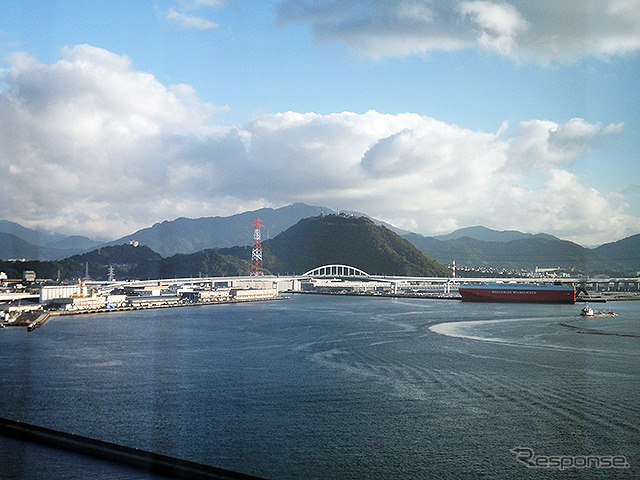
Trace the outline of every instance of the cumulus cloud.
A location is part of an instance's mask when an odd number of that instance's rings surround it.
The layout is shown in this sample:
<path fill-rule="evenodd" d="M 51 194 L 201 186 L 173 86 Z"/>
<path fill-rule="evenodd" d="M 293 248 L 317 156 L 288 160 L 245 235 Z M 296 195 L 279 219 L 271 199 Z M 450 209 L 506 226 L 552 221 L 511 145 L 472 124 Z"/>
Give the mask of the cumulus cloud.
<path fill-rule="evenodd" d="M 372 58 L 413 55 L 435 50 L 447 51 L 468 48 L 479 48 L 520 60 L 546 63 L 556 60 L 573 60 L 587 56 L 603 57 L 634 52 L 640 48 L 640 3 L 636 0 L 611 0 L 599 2 L 586 2 L 582 0 L 567 0 L 560 2 L 549 2 L 522 0 L 480 0 L 468 1 L 432 0 L 356 0 L 346 3 L 329 0 L 282 0 L 279 10 L 279 19 L 282 24 L 297 23 L 310 25 L 318 39 L 341 41 L 358 53 Z"/>
<path fill-rule="evenodd" d="M 7 86 L 0 94 L 0 165 L 3 198 L 12 200 L 3 205 L 4 214 L 12 218 L 87 231 L 97 229 L 105 236 L 112 227 L 116 232 L 139 226 L 140 219 L 152 212 L 162 213 L 161 203 L 171 166 L 185 157 L 185 149 L 196 159 L 202 148 L 195 138 L 205 137 L 220 129 L 207 123 L 218 112 L 227 108 L 205 104 L 198 99 L 192 87 L 185 85 L 163 86 L 151 74 L 135 71 L 130 59 L 86 44 L 63 50 L 63 58 L 55 64 L 45 66 L 26 54 L 15 54 L 11 59 L 12 66 L 4 79 Z"/>
<path fill-rule="evenodd" d="M 518 127 L 510 146 L 509 155 L 510 161 L 518 167 L 533 167 L 539 169 L 544 169 L 569 164 L 581 155 L 604 144 L 610 135 L 620 133 L 623 128 L 623 124 L 613 124 L 605 126 L 599 123 L 591 124 L 580 118 L 574 118 L 562 125 L 551 121 L 534 120 L 521 122 Z"/>
<path fill-rule="evenodd" d="M 459 227 L 481 224 L 494 228 L 542 231 L 593 245 L 640 231 L 640 220 L 629 213 L 622 193 L 607 195 L 593 189 L 570 170 L 586 152 L 605 146 L 607 138 L 620 132 L 624 125 L 592 123 L 578 117 L 563 124 L 533 119 L 510 128 L 505 124 L 496 133 L 475 131 L 416 114 L 344 113 L 329 114 L 290 112 L 257 115 L 229 128 L 215 124 L 215 114 L 227 108 L 203 103 L 190 85 L 162 85 L 152 74 L 136 71 L 131 59 L 96 47 L 82 45 L 64 50 L 61 60 L 48 66 L 25 54 L 14 54 L 0 96 L 0 193 L 3 199 L 3 217 L 30 226 L 54 228 L 64 232 L 115 238 L 166 219 L 231 214 L 264 206 L 279 206 L 298 201 L 362 211 L 398 226 L 426 234 L 442 233 Z"/>

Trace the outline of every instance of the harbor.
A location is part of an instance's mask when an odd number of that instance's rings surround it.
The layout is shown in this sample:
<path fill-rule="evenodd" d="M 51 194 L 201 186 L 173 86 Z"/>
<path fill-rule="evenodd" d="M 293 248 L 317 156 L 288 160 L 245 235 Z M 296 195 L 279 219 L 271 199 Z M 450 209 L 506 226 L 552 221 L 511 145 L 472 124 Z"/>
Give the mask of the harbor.
<path fill-rule="evenodd" d="M 345 265 L 327 265 L 310 270 L 302 275 L 276 276 L 266 275 L 252 276 L 192 278 L 115 282 L 79 281 L 75 284 L 34 284 L 30 289 L 5 293 L 4 302 L 0 303 L 0 327 L 20 326 L 32 331 L 46 323 L 50 316 L 124 312 L 137 310 L 258 301 L 281 300 L 284 294 L 297 293 L 327 295 L 368 296 L 390 298 L 475 301 L 482 302 L 568 303 L 584 302 L 603 303 L 609 301 L 640 300 L 640 279 L 636 278 L 594 280 L 577 278 L 552 279 L 530 278 L 485 278 L 417 277 L 373 275 L 356 268 Z"/>
<path fill-rule="evenodd" d="M 623 335 L 639 335 L 640 302 L 618 302 L 613 306 L 619 317 L 582 320 L 579 305 L 466 303 L 460 301 L 294 294 L 288 300 L 113 312 L 108 314 L 55 317 L 32 335 L 15 328 L 0 332 L 0 356 L 5 366 L 0 403 L 5 418 L 255 476 L 275 479 L 314 478 L 318 480 L 367 478 L 478 479 L 478 472 L 489 472 L 497 478 L 520 478 L 528 472 L 508 450 L 516 445 L 530 446 L 544 454 L 624 455 L 631 468 L 604 472 L 609 479 L 637 477 L 640 458 L 637 450 L 639 369 L 638 338 Z M 84 457 L 0 436 L 0 461 L 7 477 L 46 480 L 50 478 L 83 478 L 82 472 L 96 472 L 96 478 L 157 479 L 138 469 L 123 471 L 98 457 Z M 610 334 L 581 334 L 561 322 Z"/>

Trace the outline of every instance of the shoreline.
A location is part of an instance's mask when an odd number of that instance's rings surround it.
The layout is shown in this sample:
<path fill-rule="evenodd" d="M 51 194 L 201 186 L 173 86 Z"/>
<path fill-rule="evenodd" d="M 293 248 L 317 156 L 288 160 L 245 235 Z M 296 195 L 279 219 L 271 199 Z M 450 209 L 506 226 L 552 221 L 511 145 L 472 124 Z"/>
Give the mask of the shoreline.
<path fill-rule="evenodd" d="M 0 322 L 0 329 L 8 327 L 25 327 L 30 332 L 43 325 L 53 316 L 64 316 L 94 314 L 101 314 L 113 312 L 120 312 L 169 308 L 204 306 L 280 300 L 288 299 L 289 297 L 279 295 L 272 297 L 239 299 L 205 302 L 171 303 L 143 305 L 134 305 L 105 308 L 107 307 L 66 311 L 60 310 L 27 312 L 20 315 L 12 322 Z M 401 294 L 340 292 L 296 291 L 298 292 L 285 292 L 291 294 L 317 295 L 386 298 L 410 298 L 432 300 L 456 300 L 461 301 L 461 296 L 454 294 L 421 294 L 409 293 Z M 605 303 L 609 301 L 640 301 L 640 292 L 617 292 L 613 294 L 589 298 L 583 297 L 577 298 L 575 303 Z"/>
<path fill-rule="evenodd" d="M 228 304 L 265 301 L 282 300 L 289 298 L 280 295 L 274 297 L 221 301 L 203 302 L 177 303 L 152 305 L 126 306 L 107 308 L 101 308 L 81 310 L 59 311 L 53 311 L 49 313 L 52 315 L 59 316 L 84 314 L 103 313 L 128 311 L 139 310 L 143 310 L 197 306 Z"/>
<path fill-rule="evenodd" d="M 211 305 L 234 304 L 239 303 L 284 300 L 290 298 L 280 295 L 272 297 L 264 298 L 239 299 L 224 301 L 178 303 L 150 305 L 126 306 L 107 308 L 99 308 L 79 310 L 67 311 L 56 310 L 52 311 L 38 311 L 37 316 L 32 312 L 25 313 L 18 316 L 14 321 L 8 322 L 0 322 L 0 328 L 13 327 L 25 327 L 30 332 L 43 325 L 52 317 L 56 316 L 67 316 L 91 314 L 101 314 L 113 312 L 120 312 L 142 310 L 148 310 L 168 308 L 189 307 Z"/>

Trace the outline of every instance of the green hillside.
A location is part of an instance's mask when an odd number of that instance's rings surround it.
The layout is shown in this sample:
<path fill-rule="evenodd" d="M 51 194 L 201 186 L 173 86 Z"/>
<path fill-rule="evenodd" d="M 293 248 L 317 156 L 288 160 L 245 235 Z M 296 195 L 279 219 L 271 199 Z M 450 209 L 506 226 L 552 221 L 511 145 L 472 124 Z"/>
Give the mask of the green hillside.
<path fill-rule="evenodd" d="M 142 268 L 146 265 L 152 265 L 162 259 L 159 254 L 145 246 L 120 245 L 100 248 L 84 254 L 76 255 L 56 261 L 0 262 L 0 269 L 6 272 L 9 278 L 22 278 L 22 271 L 29 270 L 35 271 L 38 279 L 50 279 L 73 280 L 85 277 L 88 268 L 89 277 L 96 280 L 107 280 L 109 266 L 113 266 L 115 278 L 124 279 L 136 278 L 136 269 Z"/>
<path fill-rule="evenodd" d="M 113 267 L 114 277 L 118 280 L 141 279 L 153 279 L 208 276 L 225 276 L 246 275 L 249 271 L 249 262 L 232 256 L 223 256 L 213 249 L 205 250 L 188 255 L 179 254 L 165 259 L 145 245 L 135 247 L 134 245 L 122 245 L 105 247 L 83 254 L 56 261 L 0 262 L 0 271 L 6 272 L 9 278 L 20 279 L 24 270 L 35 271 L 38 279 L 59 279 L 70 281 L 85 277 L 88 268 L 89 279 L 98 280 L 107 280 L 109 273 L 109 266 Z"/>
<path fill-rule="evenodd" d="M 415 276 L 449 276 L 448 268 L 420 251 L 411 244 L 384 226 L 377 226 L 367 217 L 354 217 L 339 215 L 328 215 L 308 218 L 302 220 L 270 241 L 264 242 L 265 269 L 273 273 L 303 273 L 313 268 L 328 264 L 345 264 L 359 268 L 371 274 Z"/>
<path fill-rule="evenodd" d="M 593 250 L 602 264 L 605 264 L 608 268 L 601 267 L 601 271 L 608 274 L 624 272 L 626 276 L 636 276 L 640 270 L 640 233 L 615 242 L 609 243 L 600 246 Z"/>
<path fill-rule="evenodd" d="M 138 268 L 135 272 L 138 278 L 176 278 L 216 276 L 237 276 L 248 275 L 250 266 L 248 261 L 231 256 L 221 255 L 215 250 L 211 249 L 207 249 L 191 254 L 177 254 L 168 258 L 149 264 L 144 265 Z"/>

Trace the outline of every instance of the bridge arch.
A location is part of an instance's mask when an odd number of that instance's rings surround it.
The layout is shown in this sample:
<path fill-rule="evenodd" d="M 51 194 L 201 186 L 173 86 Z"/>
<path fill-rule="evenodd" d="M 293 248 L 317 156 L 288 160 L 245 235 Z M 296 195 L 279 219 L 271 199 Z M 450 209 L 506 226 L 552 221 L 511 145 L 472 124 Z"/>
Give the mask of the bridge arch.
<path fill-rule="evenodd" d="M 314 268 L 302 275 L 305 277 L 370 277 L 370 275 L 362 270 L 352 266 L 336 264 L 326 265 Z"/>

